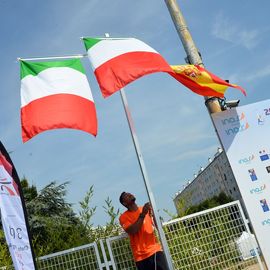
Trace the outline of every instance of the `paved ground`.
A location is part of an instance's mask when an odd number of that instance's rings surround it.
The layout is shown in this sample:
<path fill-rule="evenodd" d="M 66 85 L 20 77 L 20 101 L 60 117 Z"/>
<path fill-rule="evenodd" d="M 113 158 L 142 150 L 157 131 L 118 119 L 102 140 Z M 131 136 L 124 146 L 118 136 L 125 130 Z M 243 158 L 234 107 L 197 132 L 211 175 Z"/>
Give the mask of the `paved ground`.
<path fill-rule="evenodd" d="M 247 270 L 260 270 L 260 268 L 258 264 L 252 266 L 250 266 L 244 269 Z M 266 265 L 263 263 L 264 270 L 267 270 Z"/>
<path fill-rule="evenodd" d="M 231 266 L 228 268 L 222 270 L 240 270 L 238 269 L 247 270 L 261 270 L 258 263 L 255 264 L 250 266 L 248 266 L 244 267 L 243 264 L 233 265 L 235 266 Z M 263 264 L 264 270 L 267 270 L 267 268 L 264 262 Z"/>

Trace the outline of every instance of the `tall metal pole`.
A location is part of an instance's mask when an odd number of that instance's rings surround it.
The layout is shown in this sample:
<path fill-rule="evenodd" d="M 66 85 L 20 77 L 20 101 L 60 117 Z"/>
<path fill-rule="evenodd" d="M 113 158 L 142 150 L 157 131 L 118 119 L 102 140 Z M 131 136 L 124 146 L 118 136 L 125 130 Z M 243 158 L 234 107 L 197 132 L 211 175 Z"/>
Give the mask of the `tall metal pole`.
<path fill-rule="evenodd" d="M 187 61 L 188 63 L 203 66 L 203 64 L 202 59 L 198 50 L 196 47 L 194 42 L 189 31 L 182 13 L 181 12 L 176 0 L 164 0 L 167 6 L 176 29 L 184 48 L 187 55 Z M 221 111 L 221 107 L 219 103 L 217 98 L 213 97 L 205 97 L 205 103 L 207 107 L 210 114 Z"/>
<path fill-rule="evenodd" d="M 148 197 L 152 207 L 160 239 L 163 249 L 167 262 L 169 269 L 174 270 L 172 260 L 170 255 L 169 250 L 165 236 L 160 219 L 159 218 L 153 193 L 152 192 L 147 172 L 142 154 L 137 136 L 135 130 L 133 120 L 129 111 L 127 99 L 123 88 L 122 90 L 121 88 L 120 93 L 123 105 L 125 110 L 126 118 L 127 118 L 135 149 L 137 157 L 143 178 Z"/>

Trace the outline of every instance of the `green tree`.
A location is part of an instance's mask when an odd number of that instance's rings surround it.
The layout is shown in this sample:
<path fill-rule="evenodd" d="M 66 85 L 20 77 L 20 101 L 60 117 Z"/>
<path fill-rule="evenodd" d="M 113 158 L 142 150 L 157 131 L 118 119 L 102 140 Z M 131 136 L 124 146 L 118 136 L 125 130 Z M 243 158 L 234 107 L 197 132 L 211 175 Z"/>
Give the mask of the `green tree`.
<path fill-rule="evenodd" d="M 32 185 L 31 187 L 28 182 L 28 181 L 25 176 L 24 176 L 20 182 L 21 182 L 21 185 L 23 193 L 24 198 L 26 202 L 28 202 L 32 200 L 36 197 L 37 197 L 38 194 L 36 186 Z"/>
<path fill-rule="evenodd" d="M 103 210 L 104 209 L 106 214 L 109 216 L 109 220 L 106 224 L 104 233 L 105 237 L 114 236 L 119 235 L 122 231 L 122 230 L 118 222 L 118 219 L 120 211 L 118 207 L 118 209 L 115 209 L 112 203 L 112 201 L 108 196 L 107 199 L 105 201 L 105 206 L 103 206 Z"/>
<path fill-rule="evenodd" d="M 9 254 L 8 246 L 6 244 L 5 238 L 3 230 L 0 230 L 0 267 L 3 266 L 10 266 L 12 262 L 11 263 L 11 258 Z"/>
<path fill-rule="evenodd" d="M 70 248 L 76 246 L 88 243 L 88 238 L 87 231 L 80 220 L 72 209 L 71 204 L 66 202 L 65 198 L 66 194 L 66 189 L 68 182 L 58 185 L 54 182 L 52 182 L 46 186 L 35 196 L 34 187 L 30 187 L 24 184 L 25 189 L 29 191 L 26 195 L 29 194 L 29 200 L 26 200 L 26 205 L 29 216 L 29 222 L 30 228 L 34 241 L 35 252 L 39 256 L 50 253 Z"/>
<path fill-rule="evenodd" d="M 94 195 L 94 191 L 93 186 L 91 186 L 83 199 L 80 203 L 81 210 L 79 212 L 79 217 L 82 223 L 86 229 L 90 240 L 92 242 L 111 236 L 119 235 L 122 231 L 118 223 L 119 209 L 115 209 L 112 203 L 112 201 L 108 196 L 105 201 L 105 205 L 102 207 L 109 218 L 109 221 L 103 226 L 98 225 L 96 228 L 91 221 L 96 211 L 97 207 L 95 206 L 91 206 L 91 201 Z"/>
<path fill-rule="evenodd" d="M 94 207 L 90 206 L 91 200 L 94 194 L 93 185 L 92 185 L 86 193 L 86 194 L 82 201 L 79 202 L 81 209 L 79 212 L 79 217 L 84 227 L 89 230 L 93 227 L 93 223 L 91 223 L 91 220 L 95 213 L 97 208 L 95 205 Z"/>
<path fill-rule="evenodd" d="M 234 200 L 229 196 L 228 196 L 223 192 L 222 192 L 217 196 L 215 196 L 209 199 L 208 199 L 197 205 L 192 206 L 188 208 L 182 213 L 178 216 L 185 216 L 194 213 L 202 211 L 208 209 L 224 204 L 225 204 L 230 202 Z"/>

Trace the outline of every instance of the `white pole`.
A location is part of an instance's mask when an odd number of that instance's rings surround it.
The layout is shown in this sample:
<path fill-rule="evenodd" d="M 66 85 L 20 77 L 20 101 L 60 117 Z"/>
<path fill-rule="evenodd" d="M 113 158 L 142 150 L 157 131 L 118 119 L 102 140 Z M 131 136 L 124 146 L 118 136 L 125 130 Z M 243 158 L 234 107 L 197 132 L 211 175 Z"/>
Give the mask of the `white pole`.
<path fill-rule="evenodd" d="M 90 37 L 92 38 L 96 38 L 102 40 L 117 40 L 130 39 L 134 39 L 134 37 L 120 37 L 114 38 L 116 37 L 110 37 L 110 34 L 108 33 L 103 34 L 106 36 L 104 37 Z M 81 40 L 86 39 L 88 38 L 86 37 L 80 37 Z"/>
<path fill-rule="evenodd" d="M 122 90 L 121 88 L 120 93 L 125 112 L 128 122 L 133 141 L 137 157 L 140 167 L 144 182 L 148 197 L 152 207 L 155 220 L 157 225 L 157 229 L 159 234 L 160 239 L 167 262 L 169 269 L 171 270 L 175 269 L 173 267 L 172 261 L 167 243 L 160 219 L 159 218 L 153 193 L 152 192 L 148 176 L 144 162 L 138 139 L 135 131 L 133 119 L 132 119 L 130 111 L 129 111 L 127 99 L 123 88 Z"/>
<path fill-rule="evenodd" d="M 77 54 L 77 55 L 61 56 L 57 56 L 45 57 L 41 57 L 25 58 L 17 58 L 18 61 L 31 61 L 48 60 L 63 59 L 78 58 L 82 58 L 87 56 L 87 54 Z"/>

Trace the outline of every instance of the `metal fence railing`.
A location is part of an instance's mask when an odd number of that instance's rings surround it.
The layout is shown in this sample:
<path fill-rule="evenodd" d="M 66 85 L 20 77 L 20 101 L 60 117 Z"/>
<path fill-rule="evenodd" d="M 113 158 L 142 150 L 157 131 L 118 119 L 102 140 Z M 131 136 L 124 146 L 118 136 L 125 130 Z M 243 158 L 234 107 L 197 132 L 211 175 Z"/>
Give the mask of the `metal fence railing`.
<path fill-rule="evenodd" d="M 258 249 L 255 237 L 251 234 L 240 204 L 238 201 L 221 206 L 174 220 L 163 225 L 175 269 L 188 270 L 198 270 L 243 269 L 247 269 L 251 266 L 257 266 L 257 269 L 263 269 L 261 261 L 258 255 Z"/>
<path fill-rule="evenodd" d="M 96 243 L 92 243 L 86 245 L 59 252 L 38 258 L 37 264 L 39 270 L 76 270 L 101 270 L 102 266 L 98 250 Z"/>
<path fill-rule="evenodd" d="M 108 238 L 106 241 L 107 246 L 109 251 L 111 261 L 112 261 L 113 270 L 119 269 L 124 270 L 135 270 L 137 269 L 135 264 L 127 235 L 125 233 L 125 235 Z"/>
<path fill-rule="evenodd" d="M 170 221 L 163 224 L 163 228 L 173 262 L 174 270 L 237 270 L 241 269 L 250 270 L 264 270 L 260 256 L 260 251 L 254 236 L 250 230 L 239 201 L 237 201 L 227 204 Z M 38 270 L 135 270 L 136 268 L 132 255 L 127 235 L 123 235 L 104 239 L 98 242 L 41 257 L 37 260 Z"/>

